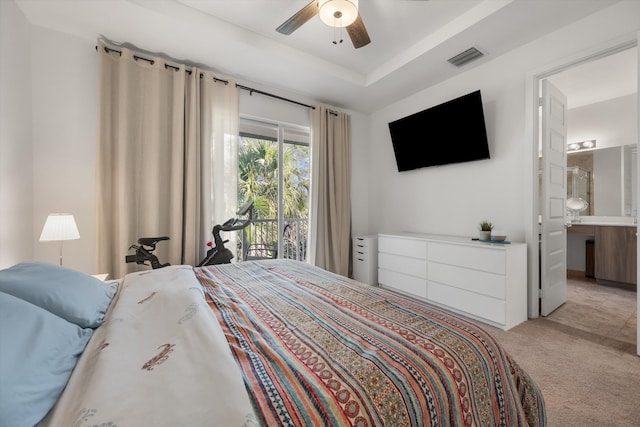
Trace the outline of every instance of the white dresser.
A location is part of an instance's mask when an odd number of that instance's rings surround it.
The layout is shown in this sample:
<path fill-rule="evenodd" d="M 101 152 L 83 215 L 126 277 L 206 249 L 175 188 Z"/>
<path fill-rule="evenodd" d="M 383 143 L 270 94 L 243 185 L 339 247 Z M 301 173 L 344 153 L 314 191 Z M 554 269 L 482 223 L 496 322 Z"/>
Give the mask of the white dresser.
<path fill-rule="evenodd" d="M 526 243 L 495 244 L 473 241 L 469 238 L 408 233 L 378 234 L 378 282 L 382 286 L 420 297 L 455 312 L 506 330 L 527 320 L 527 284 Z"/>
<path fill-rule="evenodd" d="M 353 238 L 353 273 L 354 279 L 367 284 L 374 285 L 378 285 L 378 247 L 377 243 L 378 235 L 366 235 L 364 236 L 357 236 Z"/>

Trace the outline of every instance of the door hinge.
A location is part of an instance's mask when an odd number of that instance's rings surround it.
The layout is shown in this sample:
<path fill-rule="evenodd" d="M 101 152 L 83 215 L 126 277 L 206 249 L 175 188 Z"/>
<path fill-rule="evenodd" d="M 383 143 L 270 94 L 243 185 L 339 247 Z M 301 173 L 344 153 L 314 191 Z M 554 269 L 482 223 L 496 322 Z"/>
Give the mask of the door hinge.
<path fill-rule="evenodd" d="M 538 102 L 538 106 L 541 107 L 543 106 L 543 98 L 541 97 L 539 97 Z"/>
<path fill-rule="evenodd" d="M 541 298 L 543 298 L 543 289 L 539 289 L 538 293 L 538 297 Z"/>

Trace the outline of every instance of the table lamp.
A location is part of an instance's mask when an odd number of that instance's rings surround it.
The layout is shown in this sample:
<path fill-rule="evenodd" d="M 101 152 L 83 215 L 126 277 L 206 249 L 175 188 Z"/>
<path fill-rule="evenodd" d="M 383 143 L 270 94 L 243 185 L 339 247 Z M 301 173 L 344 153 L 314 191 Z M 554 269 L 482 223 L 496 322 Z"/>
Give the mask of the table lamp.
<path fill-rule="evenodd" d="M 48 215 L 47 219 L 45 223 L 39 240 L 42 242 L 45 241 L 60 241 L 60 247 L 59 262 L 62 267 L 63 254 L 62 256 L 63 241 L 79 239 L 80 237 L 76 223 L 74 219 L 73 215 L 64 213 L 53 213 Z"/>

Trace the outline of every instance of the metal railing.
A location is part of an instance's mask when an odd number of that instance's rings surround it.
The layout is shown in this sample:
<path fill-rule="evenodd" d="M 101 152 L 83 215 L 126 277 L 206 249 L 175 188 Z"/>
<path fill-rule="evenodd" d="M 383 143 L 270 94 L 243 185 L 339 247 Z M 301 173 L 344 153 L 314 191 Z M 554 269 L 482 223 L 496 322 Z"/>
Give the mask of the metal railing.
<path fill-rule="evenodd" d="M 308 221 L 307 218 L 289 218 L 284 220 L 284 230 L 282 236 L 279 236 L 277 225 L 277 219 L 253 219 L 251 225 L 243 229 L 241 238 L 238 249 L 238 258 L 244 260 L 255 259 L 278 258 L 292 259 L 302 261 L 306 261 Z M 282 251 L 278 255 L 278 245 L 280 239 L 282 242 Z"/>

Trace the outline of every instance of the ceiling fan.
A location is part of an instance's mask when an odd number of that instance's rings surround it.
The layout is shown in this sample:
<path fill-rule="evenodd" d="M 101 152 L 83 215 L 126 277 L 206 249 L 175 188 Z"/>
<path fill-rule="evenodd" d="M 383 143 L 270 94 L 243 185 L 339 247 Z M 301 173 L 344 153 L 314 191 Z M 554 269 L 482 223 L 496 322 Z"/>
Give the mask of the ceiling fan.
<path fill-rule="evenodd" d="M 371 41 L 358 11 L 358 0 L 312 0 L 311 2 L 279 26 L 276 30 L 277 31 L 288 36 L 305 23 L 318 14 L 323 23 L 330 26 L 338 28 L 346 27 L 347 32 L 353 44 L 356 49 L 367 45 Z"/>

